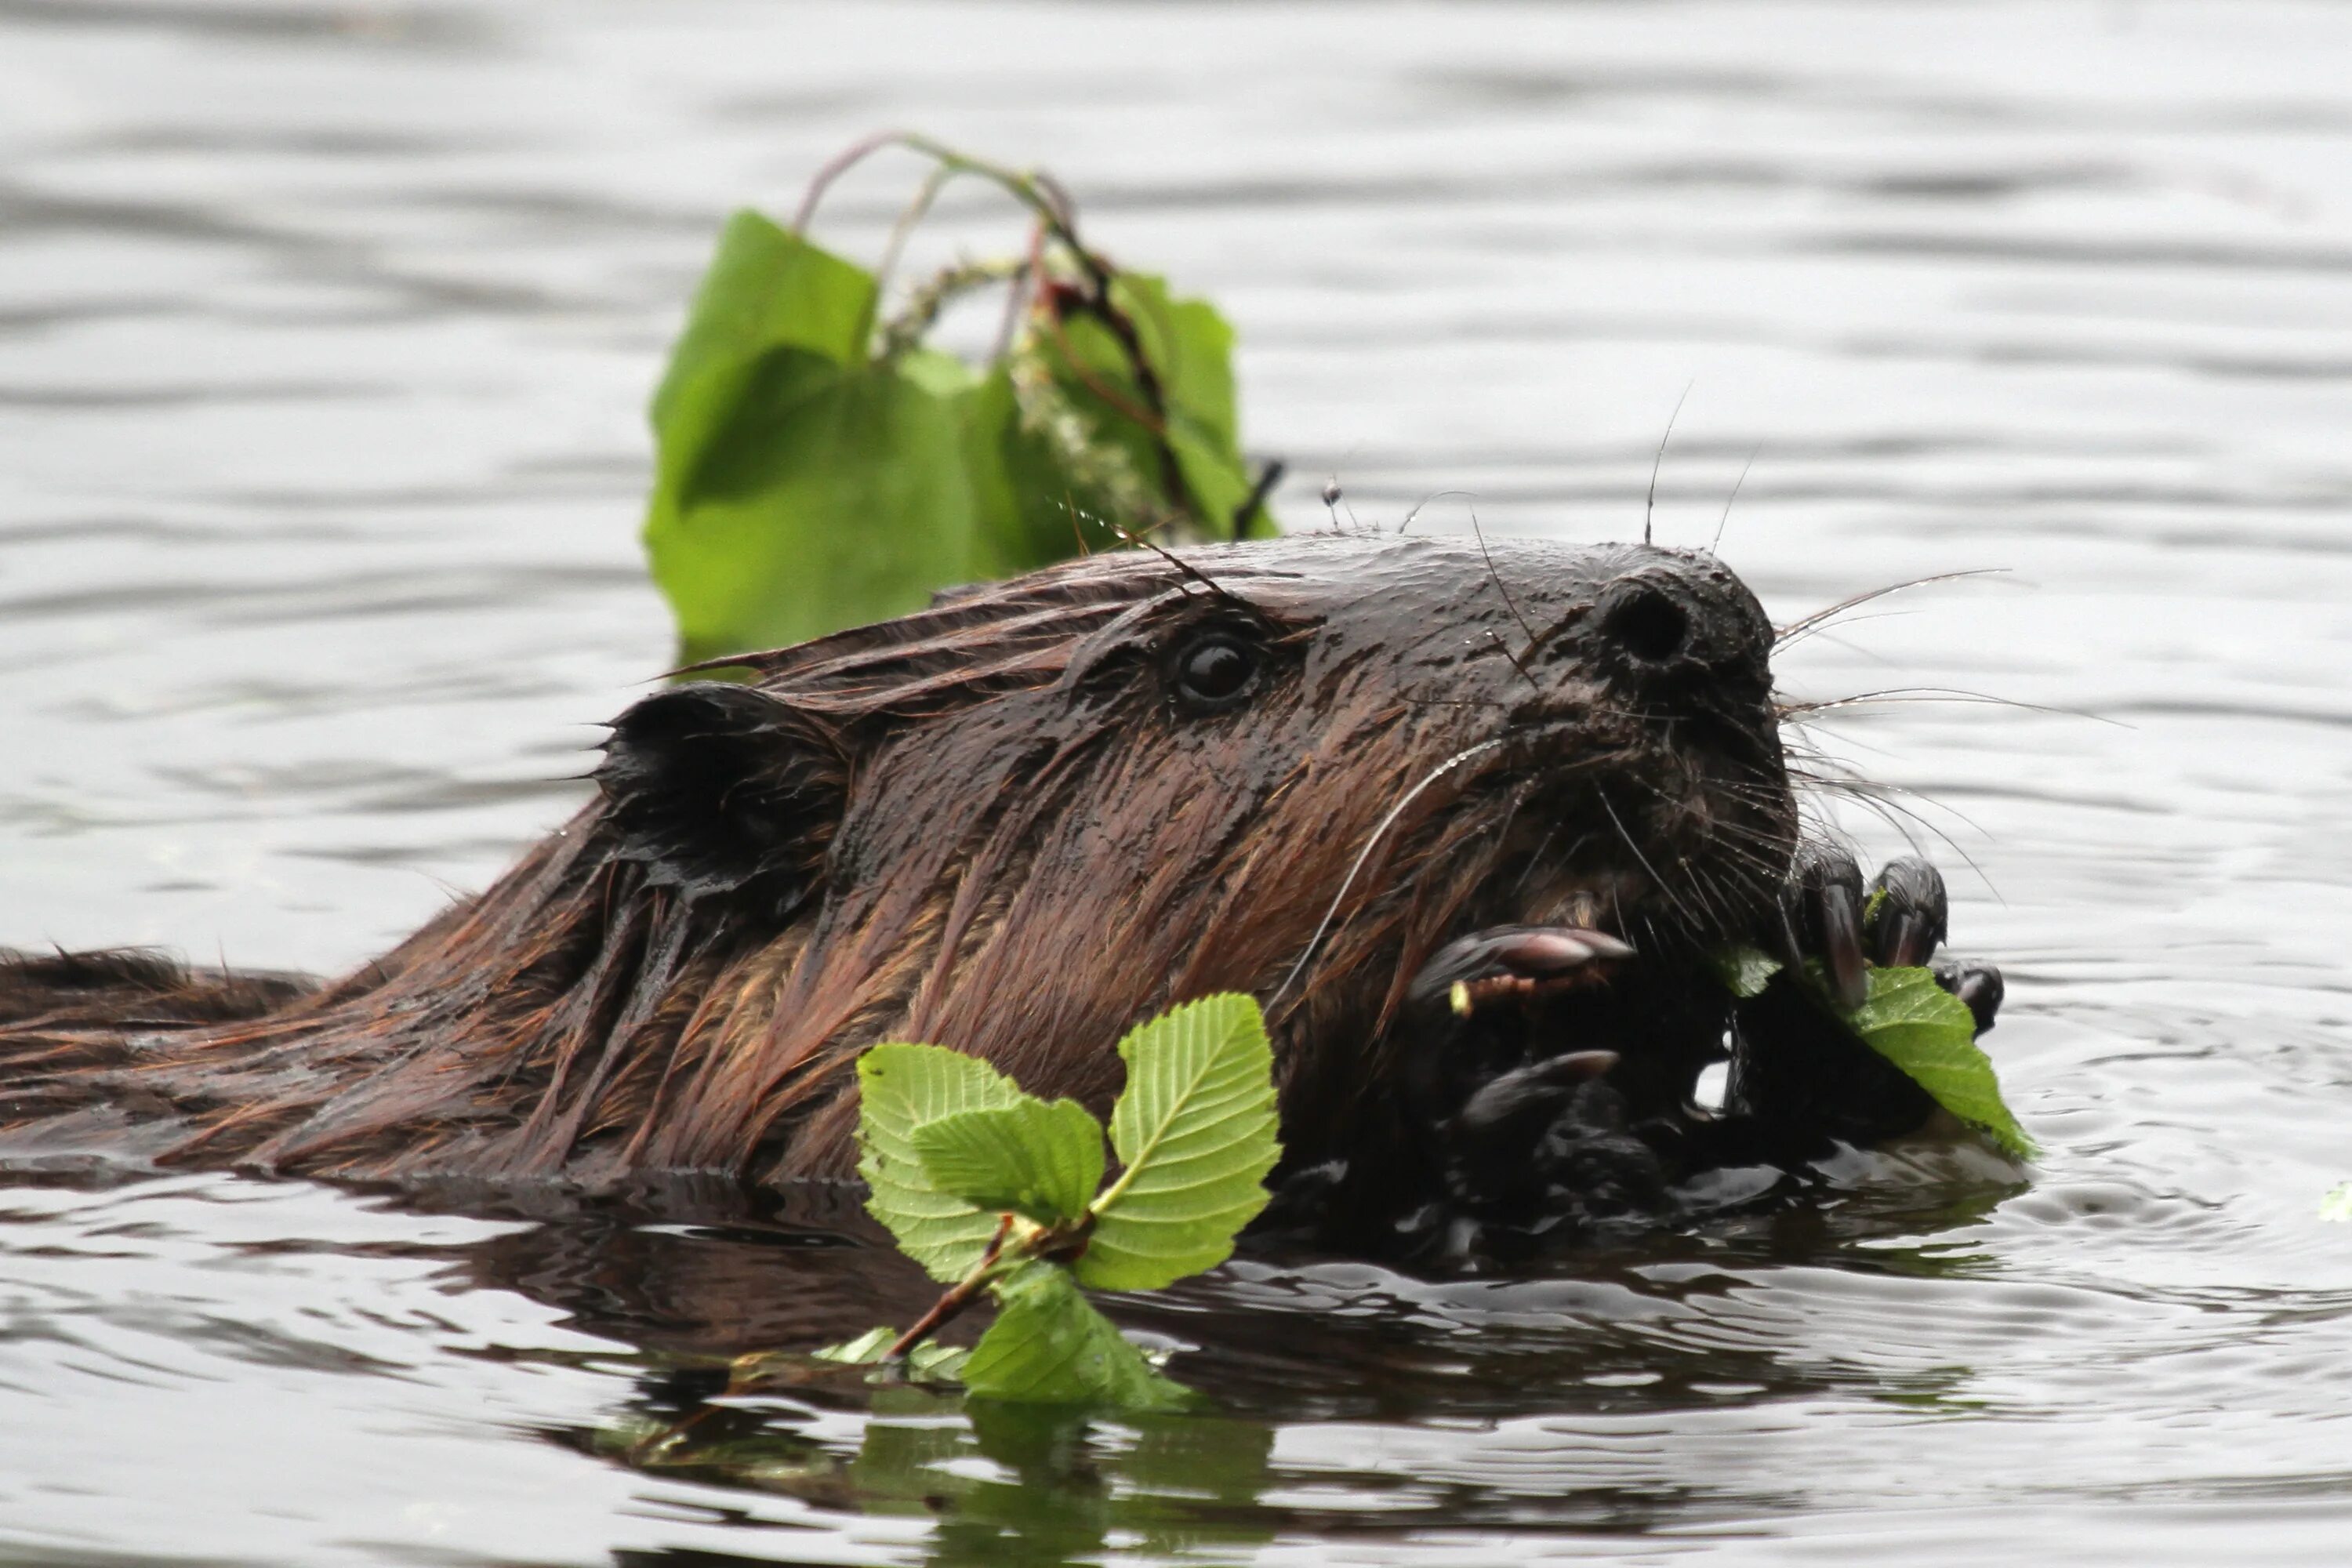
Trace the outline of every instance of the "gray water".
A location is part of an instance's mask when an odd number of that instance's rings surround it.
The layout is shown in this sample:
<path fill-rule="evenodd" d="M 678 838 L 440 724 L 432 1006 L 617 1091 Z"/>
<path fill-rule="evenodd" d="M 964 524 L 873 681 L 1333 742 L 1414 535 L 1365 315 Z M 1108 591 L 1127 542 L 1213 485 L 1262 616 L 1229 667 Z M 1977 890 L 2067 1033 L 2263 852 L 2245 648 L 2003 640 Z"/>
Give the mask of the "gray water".
<path fill-rule="evenodd" d="M 839 1211 L 734 1213 L 723 1194 L 658 1193 L 625 1213 L 522 1213 L 210 1175 L 0 1187 L 0 1562 L 719 1564 L 742 1561 L 1793 1562 L 2338 1563 L 2352 1559 L 2352 1230 L 2318 1215 L 2352 1165 L 2345 944 L 2352 931 L 2352 7 L 2273 4 L 1179 5 L 0 0 L 0 944 L 153 942 L 239 963 L 336 971 L 382 948 L 572 810 L 593 729 L 665 667 L 670 632 L 634 542 L 647 462 L 641 408 L 722 213 L 745 201 L 787 211 L 813 169 L 856 135 L 900 123 L 1062 175 L 1105 249 L 1218 300 L 1239 325 L 1248 442 L 1293 464 L 1281 510 L 1307 528 L 1335 476 L 1357 521 L 1602 539 L 1635 534 L 1659 435 L 1682 399 L 1657 491 L 1659 540 L 1719 548 L 1783 619 L 1891 582 L 1986 570 L 1872 605 L 1789 651 L 1783 683 L 1801 697 L 1933 687 L 2021 703 L 1900 700 L 1832 714 L 1821 739 L 1904 796 L 1956 885 L 1958 945 L 2005 965 L 2012 1000 L 1990 1044 L 2014 1105 L 2047 1150 L 2028 1189 L 1884 1165 L 1823 1206 L 1623 1247 L 1535 1279 L 1433 1285 L 1363 1266 L 1244 1267 L 1118 1310 L 1223 1409 L 1182 1421 L 983 1424 L 919 1394 L 784 1388 L 701 1416 L 697 1452 L 638 1442 L 701 1405 L 691 1367 L 823 1317 L 877 1319 L 911 1287 Z M 870 258 L 917 173 L 887 158 L 840 188 L 819 237 Z M 914 265 L 1016 243 L 1013 216 L 971 190 L 944 200 Z M 1883 854 L 1894 828 L 1846 817 Z"/>

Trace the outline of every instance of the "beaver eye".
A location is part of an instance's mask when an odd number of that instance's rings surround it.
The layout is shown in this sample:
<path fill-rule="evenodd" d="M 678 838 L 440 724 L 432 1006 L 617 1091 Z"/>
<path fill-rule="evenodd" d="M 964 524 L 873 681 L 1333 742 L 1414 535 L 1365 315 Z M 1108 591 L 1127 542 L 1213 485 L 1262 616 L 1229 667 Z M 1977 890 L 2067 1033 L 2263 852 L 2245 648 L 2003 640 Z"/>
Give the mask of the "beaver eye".
<path fill-rule="evenodd" d="M 1255 682 L 1259 661 L 1255 650 L 1234 635 L 1220 632 L 1205 635 L 1186 645 L 1180 652 L 1173 667 L 1178 690 L 1185 700 L 1206 710 L 1231 706 L 1245 696 Z"/>

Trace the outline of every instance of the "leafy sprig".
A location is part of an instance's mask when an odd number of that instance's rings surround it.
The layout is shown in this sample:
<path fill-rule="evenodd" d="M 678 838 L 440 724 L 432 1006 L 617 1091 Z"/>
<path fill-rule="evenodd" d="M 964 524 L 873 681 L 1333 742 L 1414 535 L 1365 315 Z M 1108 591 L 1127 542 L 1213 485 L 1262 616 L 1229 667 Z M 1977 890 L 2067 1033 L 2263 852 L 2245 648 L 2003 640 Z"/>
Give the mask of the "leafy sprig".
<path fill-rule="evenodd" d="M 939 587 L 1015 574 L 1136 536 L 1200 542 L 1276 532 L 1264 500 L 1280 465 L 1252 474 L 1240 448 L 1230 325 L 1208 301 L 1177 298 L 1161 278 L 1119 268 L 1082 240 L 1073 202 L 1049 175 L 995 165 L 919 136 L 894 134 L 861 142 L 821 172 L 790 229 L 748 209 L 728 220 L 651 406 L 657 460 L 644 533 L 656 582 L 673 606 L 687 661 L 784 644 L 917 609 Z M 896 315 L 884 315 L 890 272 L 901 242 L 948 178 L 992 183 L 1030 216 L 1029 243 L 1017 254 L 960 263 L 915 286 Z M 933 165 L 879 264 L 871 270 L 814 245 L 805 234 L 824 190 L 853 163 L 888 145 L 915 151 Z M 978 364 L 928 345 L 927 336 L 950 300 L 990 286 L 1008 291 L 1006 327 L 997 350 Z"/>
<path fill-rule="evenodd" d="M 1279 1156 L 1270 1047 L 1256 1002 L 1230 993 L 1191 1002 L 1133 1029 L 1118 1046 L 1129 1073 L 1108 1131 L 1119 1170 L 1106 1183 L 1105 1128 L 1076 1101 L 1035 1099 L 984 1062 L 933 1045 L 896 1043 L 875 1046 L 860 1058 L 862 1173 L 869 1187 L 868 1209 L 907 1253 L 950 1288 L 905 1334 L 879 1331 L 827 1352 L 835 1360 L 882 1362 L 906 1359 L 948 1321 L 986 1294 L 999 1315 L 960 1367 L 970 1393 L 994 1399 L 1169 1410 L 1190 1403 L 1189 1392 L 1159 1373 L 1085 1298 L 1082 1289 L 1142 1289 L 1161 1287 L 1223 1262 L 1238 1232 L 1267 1202 L 1263 1181 Z"/>

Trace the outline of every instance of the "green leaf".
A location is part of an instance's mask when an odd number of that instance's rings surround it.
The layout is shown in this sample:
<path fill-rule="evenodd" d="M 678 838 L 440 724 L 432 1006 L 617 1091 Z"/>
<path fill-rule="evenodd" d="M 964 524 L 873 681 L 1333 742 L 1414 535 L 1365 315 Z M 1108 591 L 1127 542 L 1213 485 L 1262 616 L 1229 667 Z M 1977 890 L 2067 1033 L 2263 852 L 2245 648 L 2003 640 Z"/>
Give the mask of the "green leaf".
<path fill-rule="evenodd" d="M 810 378 L 862 363 L 875 304 L 875 281 L 866 271 L 784 231 L 757 212 L 740 211 L 730 218 L 649 410 L 657 442 L 656 484 L 648 526 L 682 509 L 682 487 L 706 466 L 763 367 L 772 380 L 778 365 L 804 364 Z"/>
<path fill-rule="evenodd" d="M 1049 1228 L 1078 1222 L 1100 1185 L 1104 1166 L 1104 1134 L 1100 1123 L 1075 1100 L 1065 1099 L 1049 1103 L 1027 1099 L 1003 1109 L 965 1111 L 915 1127 L 909 1142 L 935 1189 L 992 1213 L 1014 1212 Z"/>
<path fill-rule="evenodd" d="M 1110 1137 L 1126 1169 L 1094 1205 L 1097 1226 L 1076 1268 L 1078 1279 L 1092 1289 L 1154 1289 L 1216 1266 L 1231 1254 L 1234 1237 L 1268 1201 L 1262 1181 L 1279 1155 L 1271 1053 L 1258 1005 L 1246 995 L 1227 993 L 1187 1004 L 1135 1028 L 1118 1044 L 1129 1079 L 1112 1114 Z"/>
<path fill-rule="evenodd" d="M 792 234 L 755 211 L 742 210 L 730 216 L 689 310 L 687 323 L 652 403 L 652 419 L 657 427 L 674 426 L 684 431 L 696 425 L 696 412 L 731 404 L 728 383 L 772 347 L 796 347 L 843 366 L 864 361 L 876 302 L 876 282 L 867 271 Z"/>
<path fill-rule="evenodd" d="M 1966 1005 L 1942 988 L 1926 968 L 1874 968 L 1868 971 L 1869 994 L 1863 1005 L 1845 1016 L 1846 1023 L 1870 1046 L 1919 1084 L 1937 1103 L 1958 1118 L 1981 1127 L 2003 1150 L 2022 1160 L 2039 1152 L 2002 1100 L 1992 1065 L 1975 1041 L 1975 1023 Z"/>
<path fill-rule="evenodd" d="M 1760 949 L 1747 944 L 1733 944 L 1712 954 L 1709 961 L 1718 979 L 1737 999 L 1747 1000 L 1760 994 L 1774 975 L 1783 969 L 1782 962 Z"/>
<path fill-rule="evenodd" d="M 919 348 L 885 363 L 868 363 L 877 289 L 871 274 L 746 211 L 729 222 L 651 407 L 657 462 L 644 534 L 656 582 L 673 606 L 688 660 L 785 644 L 919 608 L 935 588 L 982 575 L 972 484 L 964 461 L 961 407 L 977 377 L 953 356 Z"/>
<path fill-rule="evenodd" d="M 972 1351 L 962 1370 L 966 1387 L 973 1395 L 1002 1400 L 1048 1404 L 1102 1405 L 1132 1411 L 1174 1410 L 1193 1403 L 1190 1391 L 1156 1373 L 1139 1352 L 1084 1299 L 1067 1269 L 1056 1264 L 1031 1261 L 992 1287 L 1001 1308 L 997 1319 Z"/>
<path fill-rule="evenodd" d="M 961 1381 L 963 1367 L 970 1355 L 969 1349 L 941 1344 L 934 1341 L 927 1341 L 913 1347 L 905 1359 L 905 1370 L 910 1379 L 942 1383 Z"/>
<path fill-rule="evenodd" d="M 841 365 L 800 347 L 772 347 L 753 360 L 732 387 L 733 400 L 691 441 L 659 428 L 661 456 L 645 534 L 656 581 L 673 605 L 688 660 L 790 643 L 919 609 L 936 588 L 975 576 L 974 501 L 963 462 L 958 402 L 936 390 L 935 365 Z"/>
<path fill-rule="evenodd" d="M 901 1248 L 937 1279 L 955 1282 L 970 1272 L 1000 1226 L 998 1216 L 934 1186 L 912 1140 L 917 1127 L 969 1110 L 1000 1109 L 1031 1100 L 1006 1078 L 973 1057 L 935 1046 L 895 1043 L 873 1046 L 859 1058 L 861 1175 L 868 1186 L 867 1210 L 892 1233 Z"/>
<path fill-rule="evenodd" d="M 1136 321 L 1147 355 L 1161 370 L 1169 410 L 1169 440 L 1187 486 L 1212 537 L 1233 537 L 1232 517 L 1249 495 L 1253 479 L 1238 445 L 1238 420 L 1232 356 L 1235 335 L 1228 321 L 1205 300 L 1172 300 L 1164 280 L 1152 275 L 1124 273 L 1114 286 L 1114 296 Z M 1266 536 L 1276 531 L 1261 510 L 1241 536 Z"/>
<path fill-rule="evenodd" d="M 971 366 L 954 355 L 936 350 L 915 348 L 904 353 L 892 362 L 902 375 L 924 389 L 942 397 L 957 398 L 976 387 L 981 378 Z"/>
<path fill-rule="evenodd" d="M 995 366 L 963 395 L 959 405 L 967 471 L 973 488 L 978 570 L 985 576 L 1010 576 L 1067 558 L 1082 548 L 1116 547 L 1117 536 L 1083 520 L 1115 515 L 1119 510 L 1099 488 L 1070 471 L 1050 440 L 1025 425 L 1013 384 L 1012 363 L 1008 361 Z"/>
<path fill-rule="evenodd" d="M 2320 1216 L 2323 1220 L 2340 1223 L 2352 1223 L 2352 1182 L 2336 1187 L 2323 1199 L 2320 1209 Z"/>

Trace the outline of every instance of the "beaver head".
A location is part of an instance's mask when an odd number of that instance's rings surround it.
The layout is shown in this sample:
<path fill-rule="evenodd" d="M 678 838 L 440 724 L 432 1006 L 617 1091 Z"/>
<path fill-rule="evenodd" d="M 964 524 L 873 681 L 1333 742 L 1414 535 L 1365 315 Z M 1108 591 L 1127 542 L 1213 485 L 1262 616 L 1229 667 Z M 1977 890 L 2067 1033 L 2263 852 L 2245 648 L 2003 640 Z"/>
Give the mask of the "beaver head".
<path fill-rule="evenodd" d="M 688 683 L 645 699 L 614 725 L 595 803 L 483 897 L 450 911 L 384 960 L 294 1009 L 195 1037 L 133 1070 L 195 1122 L 184 1150 L 320 1173 L 393 1176 L 435 1171 L 608 1176 L 656 1165 L 781 1175 L 845 1174 L 852 1165 L 856 1054 L 883 1038 L 934 1040 L 989 1059 L 1034 1091 L 1108 1105 L 1121 1074 L 1111 1043 L 1138 1018 L 1189 995 L 1238 989 L 1266 1004 L 1294 1157 L 1377 1146 L 1415 1077 L 1405 986 L 1432 952 L 1467 931 L 1509 922 L 1583 926 L 1618 935 L 1638 951 L 1620 983 L 1578 1000 L 1559 1048 L 1593 1038 L 1677 1095 L 1722 1028 L 1651 1004 L 1692 981 L 1703 952 L 1769 910 L 1797 839 L 1767 667 L 1773 632 L 1753 596 L 1711 555 L 1626 545 L 1328 536 L 1094 557 L 944 596 L 927 611 L 740 661 L 750 683 Z"/>

